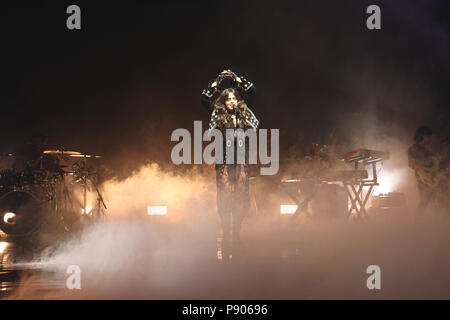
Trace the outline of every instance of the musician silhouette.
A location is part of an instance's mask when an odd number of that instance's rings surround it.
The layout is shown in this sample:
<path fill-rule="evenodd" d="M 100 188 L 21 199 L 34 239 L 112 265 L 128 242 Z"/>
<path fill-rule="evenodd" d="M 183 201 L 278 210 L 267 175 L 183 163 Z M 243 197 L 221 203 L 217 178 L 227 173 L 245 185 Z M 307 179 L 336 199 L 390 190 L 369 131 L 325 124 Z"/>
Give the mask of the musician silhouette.
<path fill-rule="evenodd" d="M 432 129 L 426 126 L 421 126 L 416 131 L 414 138 L 415 143 L 408 149 L 408 155 L 409 167 L 415 171 L 416 181 L 417 179 L 420 198 L 419 204 L 416 210 L 416 217 L 422 216 L 431 200 L 432 200 L 435 192 L 433 188 L 429 185 L 428 181 L 432 180 L 434 175 L 432 171 L 434 165 L 433 160 L 434 154 L 426 147 L 432 142 Z"/>
<path fill-rule="evenodd" d="M 44 134 L 40 133 L 36 133 L 29 138 L 26 143 L 23 147 L 19 149 L 15 155 L 15 160 L 13 165 L 13 169 L 18 172 L 28 170 L 35 170 L 44 169 L 40 167 L 44 164 L 45 169 L 52 170 L 56 168 L 57 164 L 53 163 L 49 163 L 49 161 L 41 161 L 43 153 L 47 148 L 48 144 L 48 136 Z"/>

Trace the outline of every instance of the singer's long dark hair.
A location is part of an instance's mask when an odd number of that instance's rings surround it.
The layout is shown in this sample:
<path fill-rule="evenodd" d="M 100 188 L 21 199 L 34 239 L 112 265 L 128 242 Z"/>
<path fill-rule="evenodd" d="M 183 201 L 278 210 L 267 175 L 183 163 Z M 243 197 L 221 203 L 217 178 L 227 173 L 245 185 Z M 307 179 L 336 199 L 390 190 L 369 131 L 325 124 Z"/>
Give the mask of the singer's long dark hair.
<path fill-rule="evenodd" d="M 227 109 L 225 103 L 230 93 L 234 94 L 237 100 L 237 107 L 243 117 L 247 117 L 249 114 L 249 109 L 245 101 L 241 97 L 237 89 L 233 88 L 224 89 L 216 100 L 214 106 L 218 119 L 217 121 L 219 129 L 224 123 L 233 123 L 232 116 L 234 112 Z"/>
<path fill-rule="evenodd" d="M 237 107 L 241 109 L 241 110 L 245 110 L 247 106 L 246 105 L 245 101 L 241 98 L 239 92 L 234 88 L 228 88 L 224 90 L 223 90 L 215 102 L 215 108 L 221 111 L 229 112 L 225 105 L 226 100 L 227 100 L 230 93 L 233 93 L 237 100 Z"/>

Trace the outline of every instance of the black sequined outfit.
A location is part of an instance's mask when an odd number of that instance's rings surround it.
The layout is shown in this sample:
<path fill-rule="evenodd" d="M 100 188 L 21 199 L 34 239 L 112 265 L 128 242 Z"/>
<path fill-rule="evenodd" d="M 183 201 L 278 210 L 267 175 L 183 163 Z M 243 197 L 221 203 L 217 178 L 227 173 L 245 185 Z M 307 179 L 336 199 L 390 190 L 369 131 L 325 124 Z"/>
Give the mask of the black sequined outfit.
<path fill-rule="evenodd" d="M 250 204 L 249 181 L 250 176 L 249 153 L 249 145 L 242 133 L 249 129 L 257 129 L 259 122 L 248 106 L 255 92 L 255 86 L 244 78 L 239 78 L 243 81 L 235 86 L 245 103 L 237 109 L 237 114 L 224 108 L 215 108 L 215 101 L 220 91 L 230 84 L 221 87 L 220 79 L 216 79 L 218 85 L 216 89 L 211 86 L 212 80 L 208 87 L 202 93 L 202 101 L 208 110 L 212 112 L 209 125 L 210 129 L 217 129 L 221 131 L 223 136 L 223 164 L 216 163 L 217 203 L 218 214 L 221 218 L 223 232 L 224 250 L 227 251 L 227 244 L 234 246 L 240 242 L 240 230 L 242 222 L 249 211 Z M 240 141 L 245 143 L 245 162 L 242 164 L 237 163 L 237 151 Z M 234 147 L 234 161 L 227 163 L 227 151 L 231 150 L 226 147 L 227 143 L 230 144 L 232 138 Z M 242 132 L 236 131 L 227 134 L 226 129 L 242 129 Z"/>

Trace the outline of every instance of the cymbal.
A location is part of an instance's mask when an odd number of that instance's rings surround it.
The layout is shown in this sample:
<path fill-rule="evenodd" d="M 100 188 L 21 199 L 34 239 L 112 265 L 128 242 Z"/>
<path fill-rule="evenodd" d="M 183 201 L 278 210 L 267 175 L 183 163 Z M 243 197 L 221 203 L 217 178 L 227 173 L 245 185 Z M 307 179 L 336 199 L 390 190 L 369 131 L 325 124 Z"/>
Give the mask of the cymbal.
<path fill-rule="evenodd" d="M 44 154 L 55 155 L 81 155 L 81 153 L 76 151 L 60 150 L 46 150 L 42 153 Z"/>
<path fill-rule="evenodd" d="M 83 157 L 90 158 L 99 158 L 103 157 L 99 155 L 95 155 L 81 154 L 74 154 L 69 156 L 74 157 L 78 157 L 85 158 Z"/>
<path fill-rule="evenodd" d="M 63 155 L 73 157 L 80 157 L 85 158 L 83 157 L 90 158 L 101 158 L 101 156 L 100 155 L 96 155 L 84 154 L 80 152 L 74 151 L 64 150 L 46 150 L 42 153 L 48 155 Z"/>

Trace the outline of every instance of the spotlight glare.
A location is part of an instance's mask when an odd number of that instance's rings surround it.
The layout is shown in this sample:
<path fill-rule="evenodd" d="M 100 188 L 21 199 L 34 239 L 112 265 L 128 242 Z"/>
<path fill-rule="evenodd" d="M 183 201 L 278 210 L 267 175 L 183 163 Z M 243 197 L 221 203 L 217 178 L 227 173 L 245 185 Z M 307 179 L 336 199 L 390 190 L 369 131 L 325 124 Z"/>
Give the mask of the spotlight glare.
<path fill-rule="evenodd" d="M 92 206 L 86 206 L 86 210 L 87 214 L 91 213 L 92 215 L 92 208 L 93 210 Z M 85 212 L 84 208 L 82 208 L 82 209 L 82 213 L 84 216 Z"/>
<path fill-rule="evenodd" d="M 280 214 L 293 214 L 297 211 L 298 207 L 298 205 L 280 205 Z"/>
<path fill-rule="evenodd" d="M 0 242 L 0 253 L 4 253 L 5 250 L 8 245 L 8 243 L 6 242 Z"/>
<path fill-rule="evenodd" d="M 7 212 L 3 217 L 4 224 L 5 223 L 12 223 L 15 221 L 13 221 L 16 216 L 15 213 L 11 212 Z"/>
<path fill-rule="evenodd" d="M 147 214 L 150 215 L 167 215 L 167 206 L 148 206 L 147 209 Z"/>

